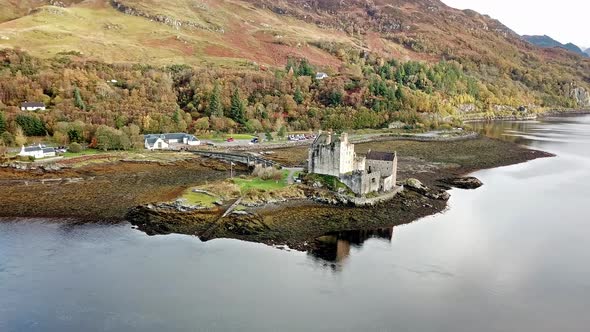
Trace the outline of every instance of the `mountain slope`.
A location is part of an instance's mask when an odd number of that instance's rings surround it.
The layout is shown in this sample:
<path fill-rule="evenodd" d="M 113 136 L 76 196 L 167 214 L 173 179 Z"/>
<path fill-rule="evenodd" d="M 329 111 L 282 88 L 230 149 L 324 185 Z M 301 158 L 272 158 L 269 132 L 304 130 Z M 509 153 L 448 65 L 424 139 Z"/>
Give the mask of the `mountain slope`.
<path fill-rule="evenodd" d="M 572 43 L 563 44 L 546 35 L 542 36 L 538 36 L 524 35 L 523 39 L 537 46 L 544 48 L 550 48 L 559 47 L 573 52 L 580 55 L 584 56 L 588 56 L 581 48 L 576 45 Z"/>
<path fill-rule="evenodd" d="M 377 126 L 399 116 L 398 112 L 440 113 L 440 118 L 461 117 L 465 113 L 491 114 L 526 107 L 532 109 L 543 107 L 590 107 L 590 60 L 561 48 L 539 48 L 526 41 L 500 22 L 470 10 L 453 9 L 436 0 L 89 0 L 48 5 L 45 1 L 30 2 L 36 9 L 30 12 L 21 3 L 2 0 L 18 17 L 0 24 L 0 48 L 19 49 L 25 52 L 5 53 L 5 63 L 11 75 L 28 72 L 29 93 L 8 84 L 5 88 L 15 92 L 7 97 L 0 93 L 1 103 L 13 107 L 22 99 L 44 99 L 73 112 L 72 86 L 79 86 L 83 94 L 98 108 L 108 107 L 109 114 L 102 122 L 111 123 L 111 112 L 115 113 L 121 106 L 98 100 L 96 94 L 116 94 L 123 101 L 130 97 L 133 84 L 105 88 L 103 82 L 123 67 L 127 77 L 139 77 L 149 68 L 157 72 L 158 83 L 135 80 L 136 84 L 174 84 L 164 87 L 167 108 L 173 95 L 177 95 L 176 107 L 200 117 L 207 115 L 212 125 L 216 120 L 211 115 L 224 113 L 207 111 L 213 87 L 220 86 L 220 94 L 228 101 L 237 85 L 251 106 L 250 115 L 265 126 L 280 126 L 281 121 L 295 123 L 294 109 L 308 123 L 321 109 L 326 118 L 335 123 L 353 113 L 347 107 L 363 111 L 367 118 L 378 117 L 372 126 Z M 44 89 L 39 88 L 40 73 L 56 73 L 63 89 L 56 92 L 44 79 Z M 330 79 L 318 83 L 308 77 L 318 70 L 329 72 Z M 150 106 L 134 99 L 126 111 Z M 39 59 L 40 66 L 31 69 L 27 64 L 29 55 Z M 272 104 L 272 112 L 258 111 L 260 104 Z M 84 78 L 71 78 L 70 69 Z M 307 59 L 295 66 L 293 59 Z M 145 90 L 140 96 L 150 96 Z"/>
<path fill-rule="evenodd" d="M 76 3 L 82 2 L 84 0 L 0 0 L 0 22 L 3 22 L 19 18 L 31 13 L 38 8 L 42 6 L 48 5 L 52 5 L 62 7 L 66 7 Z"/>

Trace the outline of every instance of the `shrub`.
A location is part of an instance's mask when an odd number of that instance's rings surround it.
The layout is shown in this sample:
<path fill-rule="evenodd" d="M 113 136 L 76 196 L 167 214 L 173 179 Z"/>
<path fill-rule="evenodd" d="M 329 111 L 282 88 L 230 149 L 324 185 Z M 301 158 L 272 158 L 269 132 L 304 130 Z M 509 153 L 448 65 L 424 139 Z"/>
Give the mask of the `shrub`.
<path fill-rule="evenodd" d="M 74 153 L 78 153 L 82 152 L 83 148 L 82 147 L 79 143 L 74 143 L 76 142 L 72 143 L 71 143 L 68 148 L 68 151 Z"/>
<path fill-rule="evenodd" d="M 282 179 L 283 175 L 282 171 L 279 170 L 273 167 L 264 167 L 260 165 L 256 165 L 254 170 L 252 174 L 253 174 L 253 176 L 257 177 L 263 180 L 268 180 L 272 179 L 277 181 Z"/>
<path fill-rule="evenodd" d="M 15 143 L 15 137 L 9 132 L 7 131 L 1 134 L 0 133 L 0 138 L 4 143 L 7 146 L 13 146 Z"/>

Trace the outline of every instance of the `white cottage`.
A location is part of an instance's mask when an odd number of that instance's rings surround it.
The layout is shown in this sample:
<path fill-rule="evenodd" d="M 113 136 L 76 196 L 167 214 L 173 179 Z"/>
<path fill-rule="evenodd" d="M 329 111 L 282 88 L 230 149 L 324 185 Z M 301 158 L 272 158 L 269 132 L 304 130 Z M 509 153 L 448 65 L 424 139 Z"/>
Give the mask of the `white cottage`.
<path fill-rule="evenodd" d="M 144 144 L 146 149 L 151 150 L 164 150 L 169 149 L 174 146 L 179 146 L 183 145 L 188 146 L 197 146 L 201 144 L 200 140 L 193 135 L 182 133 L 170 133 L 168 134 L 150 134 L 144 136 Z"/>
<path fill-rule="evenodd" d="M 39 159 L 51 157 L 55 157 L 57 154 L 55 148 L 47 147 L 40 145 L 36 145 L 38 146 L 30 146 L 28 147 L 22 146 L 20 151 L 19 156 L 26 157 L 34 157 L 35 159 Z"/>
<path fill-rule="evenodd" d="M 22 103 L 21 104 L 21 110 L 24 111 L 42 111 L 46 110 L 46 106 L 44 103 L 40 102 L 24 102 Z"/>
<path fill-rule="evenodd" d="M 329 75 L 323 72 L 320 72 L 316 73 L 316 80 L 321 80 L 325 79 L 329 77 Z"/>

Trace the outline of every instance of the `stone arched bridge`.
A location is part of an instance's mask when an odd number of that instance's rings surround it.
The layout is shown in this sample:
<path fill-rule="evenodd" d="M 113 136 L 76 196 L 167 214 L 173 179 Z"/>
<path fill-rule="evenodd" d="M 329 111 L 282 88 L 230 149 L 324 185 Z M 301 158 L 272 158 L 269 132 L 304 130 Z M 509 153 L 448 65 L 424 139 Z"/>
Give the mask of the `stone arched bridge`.
<path fill-rule="evenodd" d="M 266 159 L 262 157 L 247 153 L 227 152 L 212 151 L 202 150 L 194 150 L 190 152 L 206 157 L 231 162 L 235 162 L 250 166 L 262 165 L 266 167 L 275 167 L 282 168 L 282 165 L 274 161 Z"/>

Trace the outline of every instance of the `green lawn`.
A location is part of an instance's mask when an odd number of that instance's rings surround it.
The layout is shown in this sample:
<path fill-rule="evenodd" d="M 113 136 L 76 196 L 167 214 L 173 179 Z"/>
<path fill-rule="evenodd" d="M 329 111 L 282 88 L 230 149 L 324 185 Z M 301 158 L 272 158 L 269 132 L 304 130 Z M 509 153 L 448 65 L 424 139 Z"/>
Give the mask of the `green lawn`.
<path fill-rule="evenodd" d="M 105 153 L 104 151 L 93 149 L 87 149 L 82 151 L 79 153 L 77 153 L 67 152 L 62 155 L 66 158 L 76 157 L 90 155 L 95 155 L 103 153 Z"/>
<path fill-rule="evenodd" d="M 188 204 L 195 205 L 199 205 L 205 207 L 210 207 L 214 206 L 214 204 L 219 198 L 203 193 L 199 193 L 193 192 L 193 189 L 187 189 L 183 194 L 181 198 L 185 200 Z"/>
<path fill-rule="evenodd" d="M 249 134 L 226 134 L 219 136 L 207 135 L 203 136 L 199 136 L 200 139 L 210 140 L 216 142 L 225 142 L 228 138 L 232 137 L 236 140 L 250 140 L 256 136 Z"/>
<path fill-rule="evenodd" d="M 244 192 L 253 189 L 268 191 L 270 191 L 284 188 L 288 185 L 287 182 L 288 171 L 284 171 L 282 180 L 265 180 L 258 178 L 249 178 L 245 179 L 237 178 L 233 179 L 233 182 L 239 186 L 242 192 Z"/>

